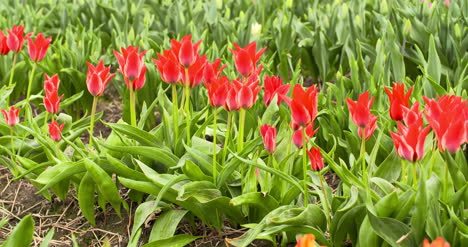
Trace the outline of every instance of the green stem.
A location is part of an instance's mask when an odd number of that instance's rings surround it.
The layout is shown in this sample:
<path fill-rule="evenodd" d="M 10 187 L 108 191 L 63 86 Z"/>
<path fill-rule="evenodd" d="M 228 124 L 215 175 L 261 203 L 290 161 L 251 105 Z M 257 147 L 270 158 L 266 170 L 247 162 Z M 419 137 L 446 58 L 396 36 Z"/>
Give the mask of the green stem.
<path fill-rule="evenodd" d="M 134 91 L 132 87 L 133 87 L 133 82 L 131 82 L 130 93 L 130 108 L 131 120 L 131 124 L 133 127 L 137 127 L 136 120 L 135 100 L 135 96 L 136 92 Z"/>
<path fill-rule="evenodd" d="M 15 151 L 14 142 L 13 136 L 14 134 L 13 126 L 10 126 L 10 135 L 11 139 L 10 137 L 11 143 L 12 159 L 13 161 L 15 152 L 14 149 Z"/>
<path fill-rule="evenodd" d="M 327 221 L 328 225 L 327 228 L 330 235 L 330 240 L 333 240 L 332 239 L 330 228 L 331 226 L 331 214 L 330 207 L 328 201 L 324 184 L 324 179 L 323 174 L 319 174 L 320 178 L 320 182 L 321 184 L 323 197 L 324 201 L 324 205 L 326 216 Z M 329 241 L 331 242 L 333 241 Z"/>
<path fill-rule="evenodd" d="M 9 87 L 12 86 L 14 74 L 15 74 L 15 68 L 17 56 L 17 53 L 14 53 L 12 65 L 10 75 L 9 83 L 8 85 Z M 6 101 L 6 105 L 9 105 L 10 100 L 10 96 L 8 96 Z"/>
<path fill-rule="evenodd" d="M 214 185 L 216 186 L 217 182 L 217 161 L 216 157 L 217 151 L 217 109 L 215 108 L 213 108 L 213 152 L 212 169 Z"/>
<path fill-rule="evenodd" d="M 227 121 L 227 127 L 225 136 L 225 140 L 223 148 L 223 153 L 222 164 L 223 168 L 226 161 L 227 155 L 227 150 L 229 145 L 231 130 L 231 120 L 232 122 L 231 112 L 228 112 Z"/>
<path fill-rule="evenodd" d="M 190 130 L 191 124 L 190 105 L 190 86 L 189 79 L 188 68 L 185 68 L 185 79 L 186 77 L 185 84 L 185 103 L 186 123 L 187 141 L 187 145 L 190 146 L 191 146 L 191 137 Z"/>
<path fill-rule="evenodd" d="M 44 127 L 46 131 L 45 133 L 47 133 L 47 125 L 48 117 L 48 113 L 49 112 L 45 111 L 44 123 Z"/>
<path fill-rule="evenodd" d="M 448 196 L 447 192 L 448 188 L 448 183 L 449 175 L 448 166 L 446 162 L 444 162 L 444 174 L 443 191 L 443 200 L 444 202 L 448 202 Z"/>
<path fill-rule="evenodd" d="M 362 136 L 364 137 L 360 139 L 362 139 L 361 148 L 361 159 L 362 165 L 361 163 L 362 173 L 362 177 L 364 181 L 365 185 L 367 185 L 369 184 L 368 181 L 366 164 L 365 157 L 366 152 L 365 137 L 366 133 L 365 132 L 365 128 L 362 128 Z"/>
<path fill-rule="evenodd" d="M 174 82 L 174 84 L 172 84 L 172 107 L 173 105 L 172 112 L 173 121 L 174 137 L 174 150 L 175 150 L 177 145 L 179 133 L 178 126 L 178 113 L 179 115 L 178 103 L 177 86 Z"/>
<path fill-rule="evenodd" d="M 302 128 L 302 138 L 303 144 L 302 149 L 303 169 L 303 180 L 304 198 L 304 207 L 307 207 L 308 205 L 308 195 L 307 176 L 307 157 L 306 152 L 307 148 L 306 137 L 306 133 L 305 128 Z"/>
<path fill-rule="evenodd" d="M 26 101 L 29 102 L 31 89 L 34 76 L 35 71 L 36 69 L 37 63 L 35 62 L 34 61 L 33 65 L 30 75 L 28 86 L 26 98 Z"/>
<path fill-rule="evenodd" d="M 98 97 L 94 95 L 93 100 L 91 115 L 91 119 L 89 133 L 89 148 L 92 149 L 93 145 L 92 143 L 94 130 L 95 119 L 95 115 L 98 99 Z"/>
<path fill-rule="evenodd" d="M 245 109 L 241 109 L 239 113 L 239 130 L 237 142 L 237 152 L 239 153 L 242 151 L 244 142 L 244 137 L 245 119 L 246 111 Z"/>
<path fill-rule="evenodd" d="M 416 163 L 413 162 L 412 164 L 413 166 L 413 187 L 416 188 L 417 188 L 417 170 Z"/>

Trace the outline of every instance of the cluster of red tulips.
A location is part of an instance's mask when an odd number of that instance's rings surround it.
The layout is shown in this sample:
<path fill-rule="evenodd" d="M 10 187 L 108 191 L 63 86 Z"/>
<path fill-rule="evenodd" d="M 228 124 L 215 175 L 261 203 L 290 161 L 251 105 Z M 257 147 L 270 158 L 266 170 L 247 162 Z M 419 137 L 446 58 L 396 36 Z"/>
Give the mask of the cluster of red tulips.
<path fill-rule="evenodd" d="M 187 123 L 187 143 L 190 144 L 190 129 L 191 113 L 190 98 L 191 90 L 203 82 L 207 92 L 209 103 L 213 108 L 215 126 L 218 109 L 222 108 L 228 112 L 228 125 L 225 142 L 229 142 L 231 115 L 239 111 L 239 130 L 237 138 L 237 152 L 243 150 L 245 112 L 255 104 L 262 89 L 260 75 L 262 68 L 258 63 L 266 48 L 258 50 L 255 41 L 243 48 L 234 43 L 233 53 L 235 68 L 241 77 L 232 79 L 221 74 L 226 65 L 221 65 L 221 60 L 217 59 L 211 64 L 205 56 L 199 54 L 200 41 L 192 43 L 191 35 L 186 35 L 179 41 L 171 40 L 171 48 L 157 55 L 158 59 L 153 59 L 163 81 L 172 85 L 172 91 L 174 134 L 174 146 L 178 139 L 178 118 L 179 114 L 177 85 L 183 85 L 185 99 L 183 109 Z M 392 88 L 384 88 L 390 100 L 390 117 L 397 122 L 397 132 L 390 132 L 398 154 L 403 158 L 411 162 L 419 161 L 424 155 L 424 144 L 429 131 L 433 129 L 440 150 L 455 153 L 464 143 L 468 142 L 468 101 L 454 95 L 444 95 L 435 99 L 423 98 L 426 104 L 424 112 L 420 110 L 420 103 L 415 101 L 410 108 L 411 87 L 406 93 L 404 83 L 395 83 Z M 319 171 L 324 168 L 321 150 L 312 140 L 318 129 L 314 129 L 314 122 L 318 113 L 319 88 L 314 85 L 305 89 L 299 83 L 294 86 L 291 97 L 288 96 L 291 84 L 283 84 L 282 79 L 276 76 L 264 76 L 263 81 L 263 103 L 267 106 L 273 102 L 280 105 L 283 101 L 289 106 L 291 113 L 292 142 L 303 151 L 304 193 L 304 203 L 307 204 L 306 172 L 307 168 L 306 157 L 308 154 L 312 170 Z M 130 93 L 131 125 L 136 126 L 135 93 L 145 85 L 147 67 L 144 61 L 145 51 L 140 52 L 138 47 L 121 48 L 121 53 L 114 51 L 121 73 Z M 5 56 L 10 51 L 14 52 L 14 64 L 18 52 L 22 50 L 24 38 L 28 40 L 28 50 L 31 60 L 37 63 L 43 59 L 51 42 L 51 38 L 45 38 L 40 32 L 33 41 L 30 34 L 24 35 L 24 26 L 13 26 L 12 30 L 7 30 L 8 36 L 0 31 L 0 53 Z M 352 121 L 358 126 L 358 134 L 364 144 L 373 134 L 377 127 L 378 117 L 372 114 L 371 110 L 374 99 L 369 92 L 363 92 L 356 101 L 346 99 Z M 54 117 L 59 112 L 61 97 L 58 93 L 60 81 L 57 74 L 50 77 L 45 75 L 43 103 L 47 112 L 53 116 L 48 128 L 51 138 L 56 141 L 61 140 L 61 132 L 64 126 L 58 124 Z M 90 94 L 94 96 L 90 133 L 92 136 L 97 97 L 102 96 L 106 86 L 114 76 L 101 60 L 96 66 L 89 63 L 86 82 Z M 271 155 L 275 152 L 277 132 L 276 127 L 264 124 L 260 129 L 266 151 Z M 18 122 L 19 110 L 11 106 L 9 111 L 2 110 L 7 124 L 14 127 Z M 312 246 L 313 238 L 309 237 L 298 242 L 298 246 Z M 216 164 L 216 148 L 213 148 L 213 163 Z M 213 165 L 213 177 L 216 184 L 216 165 Z M 216 127 L 214 127 L 214 138 L 213 145 L 216 146 Z M 28 103 L 31 85 L 29 85 L 27 96 Z M 14 71 L 11 71 L 10 86 Z M 429 125 L 425 126 L 424 117 Z"/>

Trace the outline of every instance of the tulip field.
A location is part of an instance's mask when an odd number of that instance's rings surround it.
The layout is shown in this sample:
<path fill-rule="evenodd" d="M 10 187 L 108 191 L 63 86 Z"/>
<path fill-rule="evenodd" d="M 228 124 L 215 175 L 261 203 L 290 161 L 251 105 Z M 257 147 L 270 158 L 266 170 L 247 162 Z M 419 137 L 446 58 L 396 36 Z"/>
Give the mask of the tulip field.
<path fill-rule="evenodd" d="M 0 215 L 0 247 L 39 246 L 118 246 L 171 247 L 194 246 L 256 246 L 459 247 L 468 246 L 468 66 L 468 1 L 460 0 L 328 0 L 199 0 L 69 0 L 2 0 L 0 4 Z"/>

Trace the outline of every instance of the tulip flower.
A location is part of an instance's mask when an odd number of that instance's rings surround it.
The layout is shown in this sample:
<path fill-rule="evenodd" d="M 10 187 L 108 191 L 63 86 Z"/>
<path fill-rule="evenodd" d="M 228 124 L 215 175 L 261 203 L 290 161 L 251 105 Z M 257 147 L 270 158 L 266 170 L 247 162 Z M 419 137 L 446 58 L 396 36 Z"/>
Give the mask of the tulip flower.
<path fill-rule="evenodd" d="M 276 146 L 276 137 L 277 133 L 276 132 L 276 128 L 271 126 L 267 124 L 264 124 L 261 128 L 261 133 L 264 145 L 267 152 L 271 154 L 275 152 Z"/>
<path fill-rule="evenodd" d="M 324 168 L 324 164 L 322 156 L 320 150 L 321 149 L 317 147 L 313 147 L 309 150 L 311 151 L 307 150 L 307 153 L 310 159 L 311 163 L 311 168 L 315 171 L 319 171 L 323 169 Z"/>
<path fill-rule="evenodd" d="M 207 89 L 208 94 L 209 102 L 213 107 L 218 107 L 225 106 L 230 86 L 229 79 L 225 76 L 223 76 L 209 83 L 207 82 L 209 81 L 204 81 L 204 84 Z M 232 98 L 235 99 L 235 97 Z"/>
<path fill-rule="evenodd" d="M 171 42 L 171 49 L 174 54 L 177 58 L 179 63 L 185 68 L 189 67 L 195 63 L 198 53 L 199 45 L 201 44 L 202 40 L 200 40 L 196 43 L 192 43 L 192 39 L 191 35 L 186 35 L 179 41 L 172 39 Z"/>
<path fill-rule="evenodd" d="M 127 48 L 121 47 L 121 54 L 114 50 L 114 54 L 118 61 L 119 67 L 118 71 L 123 74 L 125 82 L 128 88 L 134 91 L 141 89 L 145 83 L 145 75 L 147 67 L 144 63 L 144 56 L 147 51 L 144 51 L 138 54 L 138 47 L 128 46 Z"/>
<path fill-rule="evenodd" d="M 220 67 L 221 59 L 218 58 L 212 63 L 207 62 L 204 67 L 203 74 L 203 81 L 205 84 L 205 85 L 213 82 L 218 79 L 221 73 L 227 65 L 225 64 Z"/>
<path fill-rule="evenodd" d="M 419 102 L 416 102 L 411 109 L 405 107 L 403 108 L 404 114 L 404 125 L 402 122 L 398 122 L 398 132 L 396 133 L 390 131 L 391 136 L 394 142 L 396 150 L 401 157 L 411 162 L 415 162 L 421 159 L 424 155 L 424 145 L 426 137 L 430 129 L 429 125 L 428 127 L 423 128 L 422 114 L 419 110 Z"/>
<path fill-rule="evenodd" d="M 19 123 L 19 116 L 20 108 L 15 109 L 14 106 L 10 106 L 10 107 L 9 111 L 3 109 L 1 110 L 2 112 L 7 125 L 12 126 L 14 126 Z"/>
<path fill-rule="evenodd" d="M 169 50 L 165 50 L 167 51 L 164 51 L 164 55 L 158 53 L 157 55 L 159 60 L 155 59 L 153 59 L 154 63 L 155 63 L 158 70 L 163 81 L 170 84 L 174 84 L 178 82 L 181 78 L 181 71 L 182 69 L 180 65 L 177 60 Z"/>
<path fill-rule="evenodd" d="M 11 30 L 8 29 L 6 30 L 8 34 L 7 40 L 7 44 L 10 50 L 16 53 L 18 53 L 22 50 L 24 41 L 24 37 L 25 38 L 30 36 L 30 34 L 24 35 L 24 28 L 23 24 L 18 26 L 14 25 L 13 26 Z"/>
<path fill-rule="evenodd" d="M 280 105 L 290 88 L 289 84 L 282 85 L 282 78 L 275 76 L 265 76 L 264 81 L 264 89 L 265 87 L 264 98 L 263 96 L 265 106 L 268 106 L 273 99 L 276 94 L 277 96 L 277 104 Z"/>
<path fill-rule="evenodd" d="M 0 32 L 0 55 L 6 55 L 10 52 L 10 48 L 8 46 L 7 41 L 7 37 L 1 29 Z"/>
<path fill-rule="evenodd" d="M 431 244 L 430 241 L 428 239 L 424 239 L 423 243 L 423 247 L 450 247 L 450 245 L 447 241 L 446 243 L 442 237 L 437 237 Z"/>
<path fill-rule="evenodd" d="M 429 124 L 434 131 L 436 137 L 437 137 L 439 149 L 443 151 L 447 150 L 452 153 L 456 153 L 461 145 L 466 142 L 468 142 L 468 100 L 462 100 L 462 97 L 451 95 L 444 95 L 436 100 L 430 99 L 424 96 L 423 97 L 426 103 L 426 118 Z"/>
<path fill-rule="evenodd" d="M 304 236 L 300 236 L 297 240 L 296 247 L 315 247 L 316 245 L 315 236 L 312 234 L 305 234 Z"/>
<path fill-rule="evenodd" d="M 298 148 L 302 148 L 304 140 L 302 127 L 300 127 L 294 131 L 293 136 L 293 142 Z M 314 130 L 314 126 L 313 122 L 305 128 L 305 132 L 308 138 L 312 138 L 318 130 L 318 128 Z"/>
<path fill-rule="evenodd" d="M 204 71 L 205 64 L 207 63 L 207 59 L 205 55 L 201 56 L 197 56 L 195 62 L 192 63 L 190 67 L 185 68 L 185 76 L 182 76 L 181 80 L 182 84 L 186 86 L 186 88 L 192 88 L 197 86 L 203 81 Z"/>
<path fill-rule="evenodd" d="M 92 65 L 91 63 L 87 62 L 88 67 L 88 71 L 86 80 L 87 88 L 91 95 L 96 96 L 102 96 L 103 93 L 105 88 L 110 81 L 115 75 L 114 73 L 109 73 L 110 71 L 110 65 L 109 67 L 105 67 L 102 60 L 101 59 L 97 65 L 97 66 Z"/>
<path fill-rule="evenodd" d="M 53 120 L 51 124 L 48 125 L 48 129 L 51 139 L 55 141 L 59 141 L 63 138 L 61 138 L 61 134 L 65 124 L 63 122 L 60 126 L 57 121 Z"/>
<path fill-rule="evenodd" d="M 361 139 L 363 139 L 368 140 L 373 134 L 375 130 L 376 130 L 378 117 L 373 115 L 371 115 L 369 122 L 366 126 L 365 128 L 359 128 L 358 130 L 358 134 Z"/>
<path fill-rule="evenodd" d="M 46 73 L 45 75 L 46 81 L 45 79 L 44 86 L 45 96 L 43 99 L 44 104 L 46 109 L 49 113 L 54 114 L 58 113 L 60 109 L 60 102 L 63 96 L 63 95 L 59 97 L 58 94 L 58 89 L 60 82 L 58 75 L 59 74 L 56 74 L 51 77 L 49 77 Z"/>
<path fill-rule="evenodd" d="M 31 59 L 35 62 L 37 62 L 41 61 L 44 57 L 46 53 L 51 42 L 52 37 L 45 38 L 43 34 L 39 33 L 36 37 L 36 39 L 32 41 L 31 37 L 27 36 L 28 44 L 28 52 Z"/>
<path fill-rule="evenodd" d="M 307 127 L 310 123 L 314 121 L 318 112 L 318 89 L 314 84 L 305 91 L 300 84 L 296 84 L 293 90 L 293 95 L 292 99 L 285 96 L 281 96 L 289 106 L 291 109 L 291 113 L 293 121 L 300 126 Z"/>
<path fill-rule="evenodd" d="M 355 124 L 361 128 L 365 128 L 371 122 L 372 118 L 373 115 L 370 113 L 370 109 L 373 103 L 374 99 L 374 97 L 369 98 L 369 92 L 365 92 L 359 96 L 358 101 L 354 101 L 348 98 L 346 99 L 350 113 L 351 113 L 352 120 Z"/>
<path fill-rule="evenodd" d="M 409 107 L 409 99 L 411 95 L 413 88 L 412 86 L 405 94 L 405 88 L 404 83 L 394 83 L 391 91 L 389 88 L 385 87 L 385 90 L 390 100 L 390 115 L 393 120 L 397 121 L 401 121 L 403 118 L 403 114 L 402 107 Z"/>
<path fill-rule="evenodd" d="M 260 59 L 261 55 L 265 52 L 266 48 L 261 49 L 260 51 L 256 52 L 256 42 L 254 41 L 242 49 L 238 44 L 234 43 L 235 51 L 234 49 L 230 49 L 234 56 L 236 69 L 244 78 L 248 78 L 250 76 L 255 72 L 257 67 L 257 63 Z"/>

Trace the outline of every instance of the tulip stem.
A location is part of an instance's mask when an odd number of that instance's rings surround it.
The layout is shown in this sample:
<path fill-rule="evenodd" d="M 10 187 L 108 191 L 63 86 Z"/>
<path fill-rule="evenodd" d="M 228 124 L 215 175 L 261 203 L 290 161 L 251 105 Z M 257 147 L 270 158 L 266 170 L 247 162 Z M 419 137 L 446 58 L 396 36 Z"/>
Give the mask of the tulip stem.
<path fill-rule="evenodd" d="M 244 142 L 244 134 L 245 122 L 246 110 L 244 109 L 240 109 L 239 114 L 239 130 L 237 144 L 237 152 L 239 153 L 242 151 Z"/>
<path fill-rule="evenodd" d="M 416 188 L 417 188 L 417 167 L 416 163 L 413 162 L 413 187 Z"/>
<path fill-rule="evenodd" d="M 177 86 L 174 82 L 171 87 L 172 87 L 172 115 L 173 119 L 174 139 L 174 150 L 175 150 L 177 145 L 179 133 L 178 126 L 178 110 L 179 112 L 178 105 L 178 99 L 177 90 Z"/>
<path fill-rule="evenodd" d="M 132 86 L 130 88 L 130 108 L 131 120 L 131 124 L 133 127 L 137 127 L 136 120 L 135 100 L 135 96 L 136 92 L 133 89 L 133 83 L 132 81 Z"/>
<path fill-rule="evenodd" d="M 14 138 L 13 140 L 14 133 L 13 126 L 10 126 L 10 135 L 11 139 L 10 137 L 11 143 L 12 159 L 13 161 L 15 152 L 14 149 L 15 151 L 14 142 Z"/>
<path fill-rule="evenodd" d="M 190 88 L 189 77 L 188 68 L 185 68 L 185 79 L 186 77 L 185 84 L 185 105 L 186 119 L 186 123 L 187 141 L 187 145 L 190 146 L 191 146 L 191 136 L 190 132 L 191 124 L 190 103 Z"/>
<path fill-rule="evenodd" d="M 308 195 L 307 176 L 307 157 L 306 153 L 307 147 L 306 132 L 304 126 L 302 129 L 302 138 L 303 144 L 302 148 L 303 148 L 302 152 L 303 166 L 303 181 L 304 199 L 304 207 L 307 207 L 308 205 Z"/>
<path fill-rule="evenodd" d="M 330 235 L 330 239 L 331 241 L 332 240 L 330 228 L 331 226 L 331 213 L 330 208 L 328 203 L 328 199 L 324 183 L 324 175 L 321 173 L 319 173 L 320 181 L 322 189 L 324 203 L 324 207 L 326 215 L 327 222 L 328 224 L 327 229 Z"/>
<path fill-rule="evenodd" d="M 366 186 L 368 186 L 369 183 L 367 173 L 366 162 L 365 157 L 366 151 L 365 138 L 366 134 L 365 132 L 365 128 L 361 128 L 362 132 L 361 154 L 361 158 L 362 166 L 361 164 L 362 172 L 362 177 Z"/>
<path fill-rule="evenodd" d="M 93 101 L 91 113 L 91 117 L 89 133 L 89 147 L 91 150 L 93 146 L 92 142 L 94 130 L 95 119 L 95 115 L 98 99 L 97 95 L 96 97 L 95 95 L 93 98 Z"/>
<path fill-rule="evenodd" d="M 215 187 L 217 183 L 217 161 L 216 157 L 217 151 L 217 110 L 214 106 L 213 111 L 213 155 L 212 166 L 213 180 Z"/>
<path fill-rule="evenodd" d="M 402 182 L 402 183 L 406 184 L 407 182 L 406 175 L 407 177 L 407 170 L 406 161 L 402 159 L 401 161 L 402 165 L 402 171 L 401 175 L 402 179 L 401 178 Z"/>
<path fill-rule="evenodd" d="M 27 91 L 26 100 L 29 104 L 31 89 L 33 80 L 35 71 L 37 66 L 37 63 L 35 62 L 34 61 L 30 75 L 28 87 Z"/>
<path fill-rule="evenodd" d="M 227 125 L 225 137 L 225 140 L 223 148 L 223 153 L 222 166 L 224 167 L 225 162 L 227 157 L 226 158 L 227 152 L 227 148 L 228 150 L 230 136 L 231 130 L 231 120 L 232 122 L 231 112 L 228 112 L 227 119 Z"/>
<path fill-rule="evenodd" d="M 7 85 L 12 86 L 14 74 L 15 74 L 15 68 L 17 56 L 17 53 L 14 53 L 13 60 L 11 68 L 9 83 L 9 84 Z M 10 96 L 8 96 L 6 101 L 6 105 L 9 105 L 10 100 Z"/>
<path fill-rule="evenodd" d="M 443 200 L 444 202 L 448 202 L 448 193 L 447 195 L 448 183 L 449 175 L 448 166 L 446 162 L 444 162 L 444 178 L 443 187 L 443 191 L 442 196 L 443 194 Z"/>

